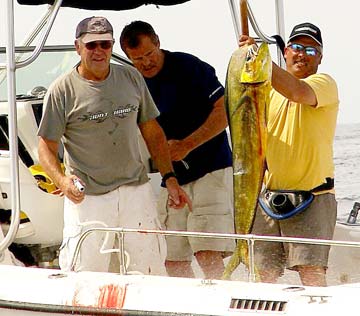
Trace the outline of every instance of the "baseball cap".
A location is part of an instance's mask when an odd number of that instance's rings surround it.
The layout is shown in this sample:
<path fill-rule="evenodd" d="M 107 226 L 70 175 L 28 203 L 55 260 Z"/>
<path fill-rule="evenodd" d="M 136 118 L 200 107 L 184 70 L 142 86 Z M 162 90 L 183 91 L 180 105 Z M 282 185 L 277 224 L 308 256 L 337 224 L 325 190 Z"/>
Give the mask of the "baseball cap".
<path fill-rule="evenodd" d="M 311 23 L 305 22 L 307 23 L 302 23 L 295 26 L 292 31 L 289 38 L 289 41 L 294 38 L 300 36 L 307 36 L 311 38 L 317 42 L 320 46 L 323 46 L 321 32 L 319 28 L 313 24 Z"/>
<path fill-rule="evenodd" d="M 94 41 L 98 41 L 109 40 L 113 41 L 113 29 L 110 23 L 106 18 L 102 17 L 97 17 L 93 16 L 93 17 L 86 18 L 79 23 L 76 29 L 76 36 L 75 34 L 76 39 L 82 37 L 81 40 L 84 43 L 86 43 Z"/>

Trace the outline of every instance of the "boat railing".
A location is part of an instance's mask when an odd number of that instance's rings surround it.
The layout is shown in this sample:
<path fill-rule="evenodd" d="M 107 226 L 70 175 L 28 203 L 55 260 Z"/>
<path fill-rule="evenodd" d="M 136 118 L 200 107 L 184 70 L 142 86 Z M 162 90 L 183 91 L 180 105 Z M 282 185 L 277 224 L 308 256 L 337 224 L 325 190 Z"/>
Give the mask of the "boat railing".
<path fill-rule="evenodd" d="M 11 216 L 12 220 L 7 234 L 0 242 L 0 263 L 4 252 L 14 240 L 17 233 L 20 221 L 20 188 L 18 164 L 19 164 L 17 135 L 18 131 L 17 124 L 16 87 L 15 73 L 17 69 L 27 66 L 31 63 L 38 57 L 44 46 L 59 10 L 62 4 L 62 0 L 54 0 L 53 4 L 49 7 L 48 11 L 41 20 L 38 26 L 30 36 L 27 42 L 30 43 L 35 38 L 42 28 L 46 25 L 42 36 L 32 54 L 24 60 L 16 60 L 15 55 L 15 45 L 14 0 L 6 0 L 6 29 L 7 33 L 6 46 L 6 64 L 0 64 L 0 69 L 6 68 L 7 85 L 9 112 L 8 118 L 9 122 L 9 151 L 11 159 L 10 173 L 12 181 L 10 186 L 11 196 Z M 283 36 L 284 25 L 283 0 L 275 0 L 276 5 L 277 25 L 277 33 Z M 260 30 L 249 5 L 248 4 L 249 19 L 255 30 L 260 37 L 268 40 L 272 40 Z M 232 16 L 236 17 L 235 8 L 235 0 L 229 0 Z M 235 32 L 238 39 L 239 31 L 239 25 L 234 19 Z"/>
<path fill-rule="evenodd" d="M 75 271 L 78 256 L 82 245 L 85 239 L 91 234 L 96 232 L 100 232 L 108 234 L 113 232 L 117 235 L 119 242 L 119 249 L 112 249 L 112 252 L 119 252 L 119 274 L 127 274 L 125 247 L 125 242 L 124 238 L 126 233 L 149 234 L 153 234 L 183 237 L 208 238 L 225 239 L 246 240 L 248 245 L 249 265 L 248 282 L 255 282 L 255 263 L 254 259 L 255 253 L 254 248 L 257 241 L 292 243 L 310 244 L 314 245 L 335 246 L 360 248 L 360 242 L 352 241 L 347 241 L 293 237 L 284 237 L 270 236 L 251 234 L 234 234 L 216 233 L 194 232 L 159 230 L 120 228 L 102 227 L 88 228 L 81 234 L 74 251 L 70 266 L 70 271 Z M 104 242 L 106 242 L 106 237 Z"/>
<path fill-rule="evenodd" d="M 270 44 L 276 44 L 274 37 L 268 35 L 263 32 L 260 27 L 255 18 L 255 16 L 248 1 L 247 2 L 247 8 L 248 18 L 251 24 L 254 31 L 259 38 L 259 40 Z M 285 34 L 284 17 L 284 11 L 283 0 L 275 0 L 276 33 L 284 38 Z M 240 11 L 239 10 L 236 5 L 235 1 L 238 3 L 240 1 L 233 0 L 229 0 L 229 5 L 233 22 L 234 30 L 235 30 L 236 42 L 238 42 L 239 37 L 242 32 L 240 23 L 239 18 L 239 14 L 235 14 Z M 277 54 L 278 64 L 282 67 L 286 66 L 282 57 L 282 53 L 278 47 Z"/>
<path fill-rule="evenodd" d="M 27 66 L 37 58 L 41 51 L 49 34 L 58 12 L 62 3 L 62 0 L 56 0 L 51 8 L 51 14 L 47 15 L 44 19 L 48 19 L 45 31 L 39 43 L 31 56 L 25 60 L 16 62 L 15 55 L 14 8 L 13 0 L 6 1 L 7 23 L 7 37 L 6 48 L 7 52 L 6 57 L 6 64 L 0 66 L 6 68 L 9 111 L 8 122 L 9 120 L 9 149 L 11 160 L 10 174 L 12 179 L 10 188 L 11 190 L 11 216 L 12 220 L 7 235 L 0 241 L 0 263 L 4 256 L 4 252 L 14 240 L 17 233 L 20 221 L 20 190 L 18 165 L 19 161 L 18 155 L 17 128 L 16 97 L 16 86 L 15 73 L 16 69 Z"/>

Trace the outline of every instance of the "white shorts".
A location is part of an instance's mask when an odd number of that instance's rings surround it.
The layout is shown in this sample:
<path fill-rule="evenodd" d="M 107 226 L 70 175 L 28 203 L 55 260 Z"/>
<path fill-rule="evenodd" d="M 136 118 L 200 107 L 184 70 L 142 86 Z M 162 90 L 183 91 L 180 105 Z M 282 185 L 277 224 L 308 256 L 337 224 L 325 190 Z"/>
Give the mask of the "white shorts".
<path fill-rule="evenodd" d="M 169 208 L 167 204 L 168 194 L 166 189 L 161 188 L 158 204 L 158 210 L 162 228 L 167 230 L 199 232 L 228 233 L 234 233 L 233 205 L 232 168 L 230 167 L 212 172 L 197 180 L 182 186 L 192 201 L 193 211 L 190 213 L 187 207 L 181 210 L 177 209 Z M 191 261 L 194 253 L 207 250 L 223 252 L 224 257 L 229 255 L 233 252 L 235 245 L 235 241 L 230 239 L 224 239 L 189 237 L 166 236 L 167 248 L 167 260 L 172 261 Z"/>
<path fill-rule="evenodd" d="M 64 219 L 63 242 L 61 246 L 59 260 L 61 269 L 69 270 L 74 253 L 76 245 L 82 232 L 89 228 L 100 227 L 117 227 L 137 229 L 160 229 L 160 224 L 157 217 L 155 197 L 150 182 L 139 186 L 122 186 L 115 190 L 106 194 L 96 196 L 86 195 L 83 203 L 75 204 L 65 197 L 64 212 Z M 163 235 L 129 233 L 125 235 L 125 251 L 129 254 L 130 260 L 128 271 L 138 271 L 145 274 L 166 275 L 165 263 L 166 251 L 165 239 Z M 82 244 L 75 269 L 77 271 L 96 271 L 105 272 L 109 271 L 110 259 L 110 254 L 100 254 L 99 249 L 111 249 L 115 241 L 115 234 L 109 232 L 105 245 L 104 243 L 106 233 L 97 232 L 89 234 Z"/>

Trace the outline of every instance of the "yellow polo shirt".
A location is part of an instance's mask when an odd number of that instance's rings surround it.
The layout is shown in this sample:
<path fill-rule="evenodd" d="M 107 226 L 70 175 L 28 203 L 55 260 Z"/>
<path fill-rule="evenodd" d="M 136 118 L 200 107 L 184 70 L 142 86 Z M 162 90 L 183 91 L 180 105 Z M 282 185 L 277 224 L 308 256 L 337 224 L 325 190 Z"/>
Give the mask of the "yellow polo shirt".
<path fill-rule="evenodd" d="M 339 105 L 337 85 L 333 78 L 325 74 L 314 74 L 303 80 L 312 87 L 316 95 L 318 103 L 316 107 L 298 103 L 292 102 L 274 90 L 270 93 L 270 102 L 267 115 L 268 121 L 267 126 L 268 132 L 266 156 L 268 169 L 265 178 L 266 188 L 273 190 L 310 190 L 325 182 L 326 177 L 334 178 L 333 149 L 333 143 L 335 132 L 338 109 Z"/>

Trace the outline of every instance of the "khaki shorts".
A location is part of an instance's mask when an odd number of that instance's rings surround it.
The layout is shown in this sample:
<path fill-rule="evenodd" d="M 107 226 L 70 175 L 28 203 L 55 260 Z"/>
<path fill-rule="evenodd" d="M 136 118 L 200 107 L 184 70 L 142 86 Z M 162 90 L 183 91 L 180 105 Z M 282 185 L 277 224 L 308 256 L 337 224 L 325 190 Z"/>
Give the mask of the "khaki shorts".
<path fill-rule="evenodd" d="M 140 229 L 161 229 L 157 215 L 155 198 L 150 183 L 137 186 L 122 186 L 109 193 L 97 196 L 86 195 L 84 201 L 78 205 L 65 198 L 63 241 L 60 251 L 59 261 L 61 269 L 69 270 L 76 245 L 82 232 L 89 228 L 102 227 L 116 227 Z M 167 275 L 165 267 L 166 246 L 164 235 L 128 233 L 125 236 L 125 250 L 129 255 L 129 266 L 128 271 L 136 271 L 146 274 Z M 89 234 L 82 245 L 76 265 L 76 271 L 91 271 L 108 272 L 110 263 L 110 253 L 105 252 L 113 247 L 115 240 L 115 234 L 109 233 L 107 237 L 105 233 L 96 232 Z M 105 250 L 103 254 L 99 253 L 100 249 Z"/>
<path fill-rule="evenodd" d="M 253 228 L 251 233 L 259 235 L 278 236 L 297 237 L 319 239 L 332 239 L 336 223 L 337 209 L 337 204 L 334 194 L 328 193 L 315 196 L 310 206 L 302 212 L 288 219 L 282 220 L 274 220 L 263 212 L 260 206 L 258 206 Z M 289 269 L 296 270 L 297 266 L 302 265 L 309 265 L 327 267 L 330 246 L 302 244 L 255 241 L 255 266 L 260 270 L 270 270 L 277 271 L 279 276 L 283 274 L 285 266 Z"/>
<path fill-rule="evenodd" d="M 234 233 L 233 207 L 232 168 L 226 168 L 210 173 L 199 179 L 181 187 L 187 192 L 192 202 L 193 209 L 190 213 L 187 207 L 181 210 L 169 208 L 167 204 L 168 195 L 166 189 L 161 188 L 158 204 L 159 217 L 163 228 L 167 230 L 199 232 Z M 206 238 L 166 236 L 167 247 L 168 251 L 167 256 L 167 260 L 172 261 L 191 261 L 194 253 L 203 250 L 209 250 L 223 252 L 225 256 L 230 254 L 234 251 L 235 244 L 234 240 Z"/>

